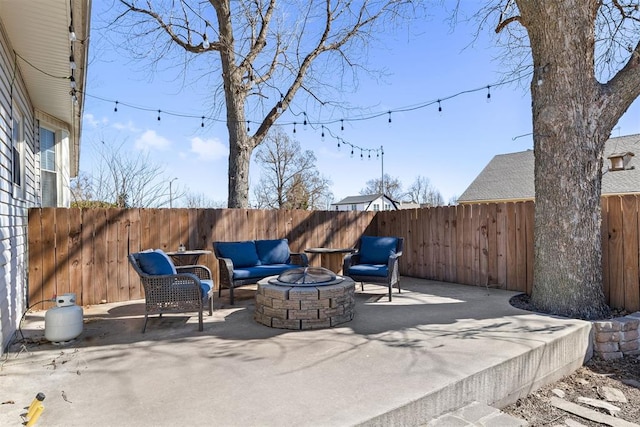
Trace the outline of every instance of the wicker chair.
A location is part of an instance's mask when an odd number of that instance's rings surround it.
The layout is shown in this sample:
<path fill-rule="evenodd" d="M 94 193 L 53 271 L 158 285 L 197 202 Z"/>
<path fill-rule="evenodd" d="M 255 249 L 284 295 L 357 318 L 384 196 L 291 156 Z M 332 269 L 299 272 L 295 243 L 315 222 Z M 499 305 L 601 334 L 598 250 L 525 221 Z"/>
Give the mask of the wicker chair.
<path fill-rule="evenodd" d="M 164 256 L 174 271 L 165 271 L 146 273 L 145 268 L 145 260 L 141 264 L 141 256 L 145 257 L 150 251 L 138 253 L 129 253 L 128 260 L 140 278 L 145 291 L 145 322 L 141 333 L 145 332 L 149 314 L 157 314 L 161 317 L 163 313 L 199 312 L 199 331 L 203 331 L 203 307 L 209 305 L 209 315 L 212 315 L 213 307 L 213 283 L 210 269 L 202 265 L 179 266 L 175 267 L 167 255 L 160 251 L 153 251 L 157 254 L 159 253 Z M 148 265 L 146 270 L 150 271 Z"/>
<path fill-rule="evenodd" d="M 389 298 L 390 302 L 392 299 L 392 288 L 397 285 L 398 293 L 401 293 L 399 267 L 399 262 L 398 258 L 402 255 L 404 239 L 400 237 L 382 237 L 362 236 L 357 243 L 355 253 L 346 255 L 343 261 L 343 274 L 350 277 L 355 281 L 361 282 L 361 289 L 364 290 L 364 282 L 373 283 L 383 283 L 388 286 Z"/>

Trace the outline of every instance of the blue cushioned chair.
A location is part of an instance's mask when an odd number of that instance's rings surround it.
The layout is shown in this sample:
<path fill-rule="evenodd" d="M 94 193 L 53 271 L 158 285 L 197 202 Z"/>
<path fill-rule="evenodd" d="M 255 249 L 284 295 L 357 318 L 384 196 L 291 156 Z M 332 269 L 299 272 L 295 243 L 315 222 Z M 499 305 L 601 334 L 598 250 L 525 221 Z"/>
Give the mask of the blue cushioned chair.
<path fill-rule="evenodd" d="M 145 293 L 145 322 L 141 332 L 145 332 L 149 314 L 157 314 L 161 317 L 163 313 L 174 312 L 184 312 L 197 311 L 199 315 L 199 331 L 203 331 L 203 307 L 209 305 L 209 315 L 212 315 L 213 307 L 213 281 L 210 269 L 202 265 L 175 266 L 169 257 L 161 250 L 149 250 L 141 252 L 128 254 L 128 260 L 140 277 Z"/>
<path fill-rule="evenodd" d="M 343 262 L 343 274 L 350 277 L 355 281 L 361 282 L 361 289 L 364 289 L 364 282 L 373 283 L 383 283 L 387 285 L 389 290 L 389 301 L 392 301 L 392 287 L 397 286 L 399 294 L 401 292 L 398 259 L 402 255 L 404 238 L 398 237 L 384 237 L 362 236 L 357 243 L 355 248 L 356 252 L 346 255 Z"/>

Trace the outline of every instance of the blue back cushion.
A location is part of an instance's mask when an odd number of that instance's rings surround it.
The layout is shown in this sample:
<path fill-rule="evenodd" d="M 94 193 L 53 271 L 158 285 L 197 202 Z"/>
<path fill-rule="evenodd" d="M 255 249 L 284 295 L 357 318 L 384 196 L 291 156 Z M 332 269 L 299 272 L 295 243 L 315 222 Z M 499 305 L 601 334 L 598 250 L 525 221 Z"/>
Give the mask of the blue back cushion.
<path fill-rule="evenodd" d="M 241 242 L 216 242 L 215 245 L 216 249 L 222 258 L 228 258 L 232 260 L 234 267 L 249 267 L 259 265 L 260 262 L 256 251 L 256 247 L 254 241 L 245 241 Z"/>
<path fill-rule="evenodd" d="M 289 259 L 290 253 L 287 239 L 278 239 L 276 240 L 256 240 L 255 243 L 258 256 L 262 264 L 285 264 Z"/>
<path fill-rule="evenodd" d="M 138 261 L 141 269 L 146 273 L 152 275 L 160 275 L 175 274 L 176 272 L 174 266 L 166 254 L 155 251 L 149 251 L 147 252 L 142 252 L 138 253 Z"/>
<path fill-rule="evenodd" d="M 360 262 L 364 264 L 387 264 L 389 256 L 390 256 L 396 253 L 397 243 L 397 237 L 380 237 L 364 236 L 361 238 L 360 253 Z"/>

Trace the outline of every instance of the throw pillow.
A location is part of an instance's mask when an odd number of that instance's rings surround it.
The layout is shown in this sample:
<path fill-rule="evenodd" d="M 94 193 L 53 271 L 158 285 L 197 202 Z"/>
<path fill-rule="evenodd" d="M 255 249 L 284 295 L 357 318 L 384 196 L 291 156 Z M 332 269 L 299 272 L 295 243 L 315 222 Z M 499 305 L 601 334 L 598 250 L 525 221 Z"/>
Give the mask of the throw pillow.
<path fill-rule="evenodd" d="M 214 245 L 221 258 L 228 258 L 232 260 L 234 267 L 249 267 L 259 265 L 260 262 L 256 251 L 256 247 L 254 241 L 246 241 L 242 242 L 215 242 Z"/>
<path fill-rule="evenodd" d="M 166 255 L 155 251 L 143 252 L 138 253 L 138 260 L 140 267 L 145 274 L 156 275 L 164 275 L 175 274 L 175 268 L 171 262 L 167 259 Z"/>
<path fill-rule="evenodd" d="M 257 253 L 261 263 L 269 265 L 274 264 L 286 264 L 290 257 L 290 253 L 287 239 L 277 239 L 275 240 L 257 240 L 255 241 Z"/>
<path fill-rule="evenodd" d="M 364 264 L 387 264 L 389 256 L 395 254 L 397 245 L 397 237 L 385 237 L 361 236 L 360 255 L 360 262 Z"/>

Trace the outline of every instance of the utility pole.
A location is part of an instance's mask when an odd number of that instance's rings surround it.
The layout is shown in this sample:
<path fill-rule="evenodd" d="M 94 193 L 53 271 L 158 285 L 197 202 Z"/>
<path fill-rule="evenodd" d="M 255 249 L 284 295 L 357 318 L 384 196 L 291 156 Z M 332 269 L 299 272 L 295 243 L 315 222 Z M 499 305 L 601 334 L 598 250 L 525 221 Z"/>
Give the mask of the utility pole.
<path fill-rule="evenodd" d="M 381 166 L 381 192 L 384 196 L 384 154 L 383 147 L 382 144 L 380 148 Z"/>
<path fill-rule="evenodd" d="M 170 179 L 169 185 L 170 201 L 169 199 L 170 207 L 170 208 L 174 207 L 172 205 L 172 185 L 173 181 L 177 180 L 178 178 L 176 177 L 171 180 Z"/>

